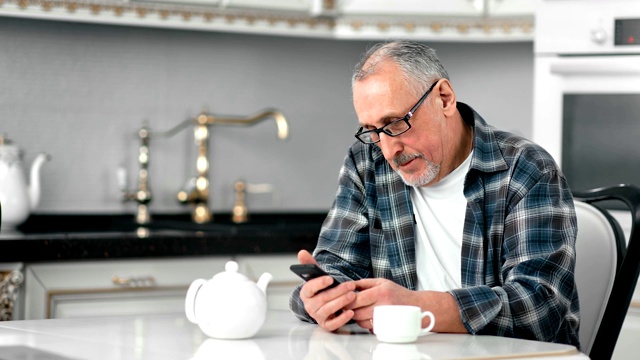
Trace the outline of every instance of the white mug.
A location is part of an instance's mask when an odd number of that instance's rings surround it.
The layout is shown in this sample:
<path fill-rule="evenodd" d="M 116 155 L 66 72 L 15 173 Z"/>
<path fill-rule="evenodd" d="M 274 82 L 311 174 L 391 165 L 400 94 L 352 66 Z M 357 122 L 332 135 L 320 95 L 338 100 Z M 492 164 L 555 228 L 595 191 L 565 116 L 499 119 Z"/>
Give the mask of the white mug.
<path fill-rule="evenodd" d="M 429 311 L 422 312 L 420 308 L 416 306 L 394 305 L 384 305 L 374 307 L 373 324 L 373 330 L 379 341 L 393 343 L 407 343 L 416 341 L 418 336 L 429 333 L 435 324 L 435 316 Z M 431 319 L 427 328 L 422 329 L 422 319 L 427 316 Z"/>

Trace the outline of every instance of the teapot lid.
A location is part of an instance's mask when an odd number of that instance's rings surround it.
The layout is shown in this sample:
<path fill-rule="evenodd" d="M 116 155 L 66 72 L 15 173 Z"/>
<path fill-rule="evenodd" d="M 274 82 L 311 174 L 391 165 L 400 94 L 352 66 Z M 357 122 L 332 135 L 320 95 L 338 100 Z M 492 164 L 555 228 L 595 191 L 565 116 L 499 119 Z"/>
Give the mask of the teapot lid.
<path fill-rule="evenodd" d="M 248 278 L 242 274 L 238 273 L 238 263 L 234 261 L 228 261 L 225 265 L 225 271 L 217 274 L 213 277 L 213 280 L 220 281 L 229 282 L 233 282 L 248 281 Z"/>

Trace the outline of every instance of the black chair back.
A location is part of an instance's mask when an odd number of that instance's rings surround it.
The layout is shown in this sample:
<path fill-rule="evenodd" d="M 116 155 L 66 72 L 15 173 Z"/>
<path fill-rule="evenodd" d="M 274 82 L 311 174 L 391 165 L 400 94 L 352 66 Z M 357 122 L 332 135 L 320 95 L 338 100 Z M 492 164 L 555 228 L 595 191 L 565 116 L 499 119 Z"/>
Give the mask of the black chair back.
<path fill-rule="evenodd" d="M 624 241 L 619 241 L 619 247 L 618 252 L 619 256 L 618 267 L 612 289 L 608 300 L 603 318 L 597 331 L 595 339 L 589 355 L 590 359 L 611 359 L 630 304 L 640 273 L 640 188 L 633 185 L 623 184 L 615 186 L 596 189 L 574 194 L 575 199 L 592 204 L 598 202 L 614 200 L 622 201 L 628 207 L 631 212 L 632 223 L 630 236 L 625 248 Z M 620 229 L 614 219 L 614 231 L 621 233 Z"/>

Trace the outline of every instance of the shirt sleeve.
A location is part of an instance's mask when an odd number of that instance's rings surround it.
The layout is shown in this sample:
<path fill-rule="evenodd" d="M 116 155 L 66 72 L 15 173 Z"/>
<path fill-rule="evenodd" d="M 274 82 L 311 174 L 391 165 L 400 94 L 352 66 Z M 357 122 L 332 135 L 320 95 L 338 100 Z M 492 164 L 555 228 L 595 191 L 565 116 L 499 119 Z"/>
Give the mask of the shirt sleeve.
<path fill-rule="evenodd" d="M 563 331 L 570 337 L 578 325 L 576 293 L 574 276 L 575 256 L 575 243 L 577 224 L 572 196 L 564 176 L 558 171 L 548 171 L 528 191 L 507 200 L 504 228 L 504 239 L 500 248 L 499 264 L 500 280 L 495 286 L 480 285 L 450 291 L 458 303 L 463 324 L 471 334 L 489 334 L 553 342 Z M 570 319 L 570 325 L 565 320 L 568 314 Z"/>
<path fill-rule="evenodd" d="M 354 151 L 353 147 L 346 156 L 339 175 L 338 188 L 334 202 L 323 224 L 319 237 L 318 243 L 313 253 L 321 268 L 340 281 L 356 280 L 371 277 L 371 264 L 368 226 L 369 226 L 367 202 L 362 169 L 358 170 L 358 164 L 363 164 L 363 152 Z M 291 311 L 301 320 L 315 322 L 308 314 L 300 297 L 301 284 L 292 291 L 289 303 Z"/>

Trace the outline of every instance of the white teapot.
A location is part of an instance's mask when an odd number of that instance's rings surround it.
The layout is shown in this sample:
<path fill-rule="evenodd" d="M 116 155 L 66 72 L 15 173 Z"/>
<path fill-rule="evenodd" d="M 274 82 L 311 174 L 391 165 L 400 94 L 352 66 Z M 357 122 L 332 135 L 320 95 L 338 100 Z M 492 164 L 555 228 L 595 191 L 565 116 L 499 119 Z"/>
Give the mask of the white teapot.
<path fill-rule="evenodd" d="M 232 260 L 225 264 L 225 272 L 218 273 L 211 280 L 198 279 L 193 282 L 187 292 L 185 303 L 185 310 L 187 318 L 190 322 L 197 324 L 206 335 L 218 339 L 245 339 L 254 336 L 260 329 L 265 321 L 267 309 L 266 289 L 273 276 L 268 273 L 263 273 L 256 284 L 238 272 L 238 264 Z"/>
<path fill-rule="evenodd" d="M 43 163 L 50 159 L 49 155 L 42 153 L 35 158 L 30 169 L 30 185 L 27 183 L 22 166 L 22 150 L 13 144 L 10 140 L 6 139 L 4 135 L 0 135 L 0 202 L 2 205 L 2 218 L 1 227 L 3 231 L 12 230 L 26 220 L 30 214 L 38 205 L 40 198 L 40 169 Z"/>

